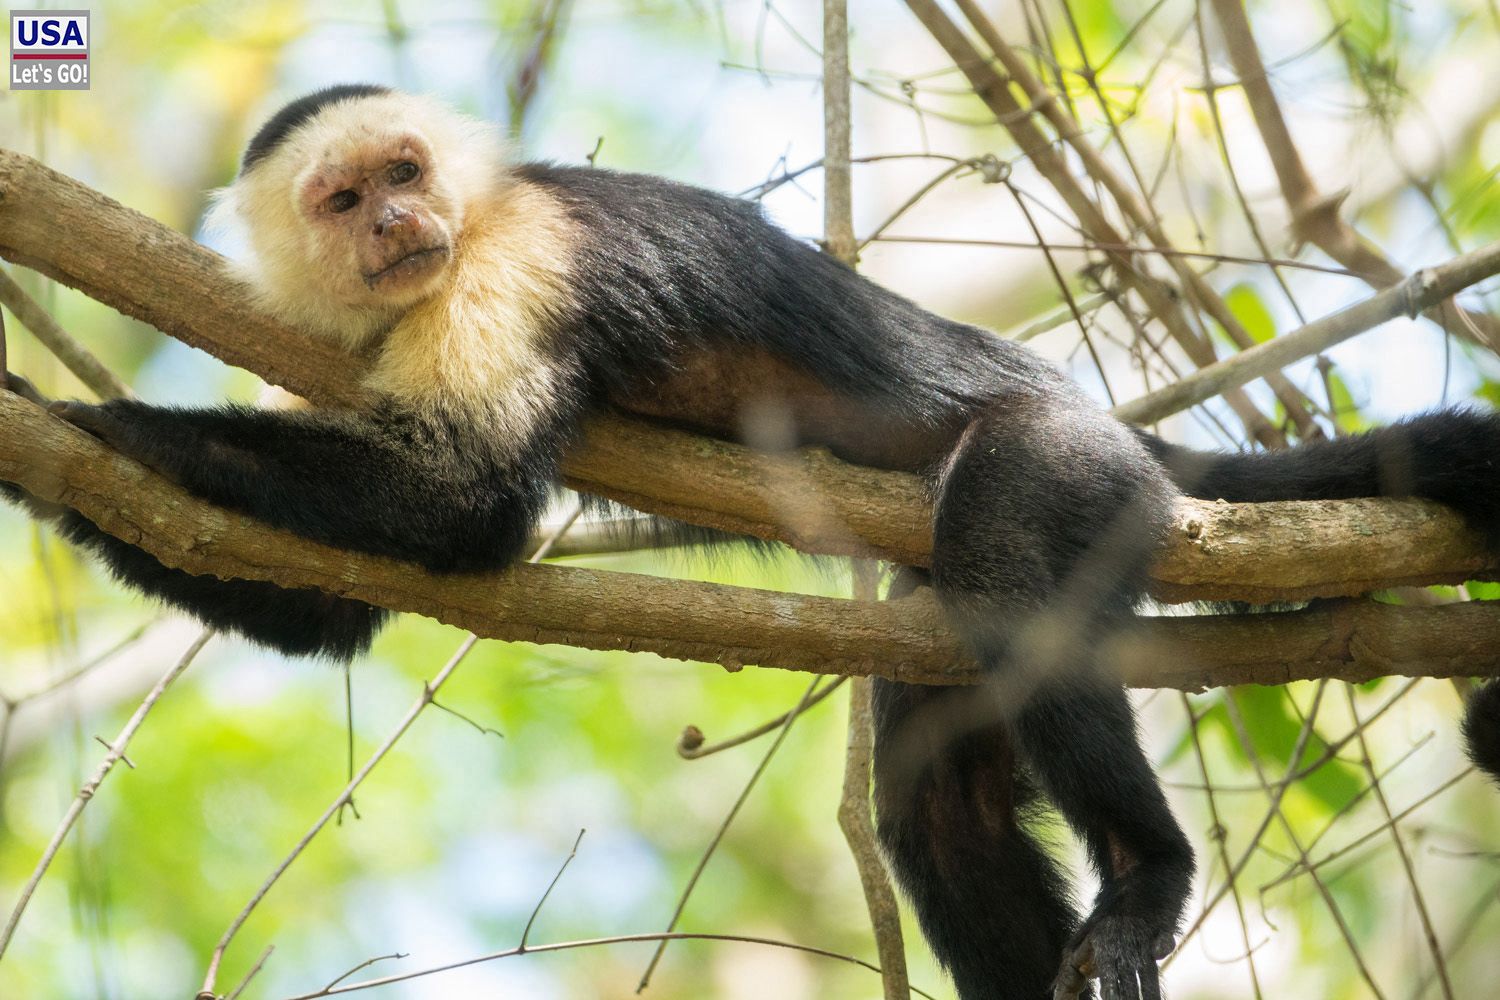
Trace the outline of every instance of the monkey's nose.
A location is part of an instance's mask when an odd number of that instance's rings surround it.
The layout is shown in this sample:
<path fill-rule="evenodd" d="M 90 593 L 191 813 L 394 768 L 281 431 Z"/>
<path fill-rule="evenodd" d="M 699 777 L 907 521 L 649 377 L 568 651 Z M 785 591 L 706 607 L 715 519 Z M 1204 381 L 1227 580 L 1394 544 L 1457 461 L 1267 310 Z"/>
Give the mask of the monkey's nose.
<path fill-rule="evenodd" d="M 375 236 L 380 237 L 407 230 L 415 230 L 421 227 L 420 219 L 416 214 L 408 210 L 388 205 L 373 225 L 373 232 Z"/>

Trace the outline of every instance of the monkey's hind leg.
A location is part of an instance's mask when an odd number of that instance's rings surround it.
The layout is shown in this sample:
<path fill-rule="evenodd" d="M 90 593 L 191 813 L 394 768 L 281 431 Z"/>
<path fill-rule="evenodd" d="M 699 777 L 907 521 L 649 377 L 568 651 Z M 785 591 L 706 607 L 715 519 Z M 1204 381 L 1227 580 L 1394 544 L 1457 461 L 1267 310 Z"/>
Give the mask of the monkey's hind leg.
<path fill-rule="evenodd" d="M 971 642 L 988 674 L 983 689 L 994 711 L 1006 718 L 1021 760 L 1085 845 L 1102 885 L 1093 909 L 1061 953 L 1050 956 L 1060 969 L 1051 996 L 1071 999 L 1088 993 L 1084 977 L 1097 977 L 1103 1000 L 1159 1000 L 1157 961 L 1170 950 L 1190 889 L 1193 857 L 1139 745 L 1133 711 L 1109 661 L 1109 649 L 1128 635 L 1151 558 L 1166 530 L 1174 490 L 1128 430 L 1085 404 L 1070 408 L 1066 400 L 1031 398 L 1004 402 L 971 426 L 941 481 L 935 515 L 933 584 L 956 628 Z"/>
<path fill-rule="evenodd" d="M 1017 769 L 1014 745 L 1007 723 L 981 689 L 915 686 L 877 679 L 875 683 L 875 794 L 879 835 L 896 880 L 912 903 L 928 941 L 964 1000 L 1050 997 L 1058 960 L 1079 925 L 1065 879 L 1027 824 L 1039 804 L 1035 790 Z"/>

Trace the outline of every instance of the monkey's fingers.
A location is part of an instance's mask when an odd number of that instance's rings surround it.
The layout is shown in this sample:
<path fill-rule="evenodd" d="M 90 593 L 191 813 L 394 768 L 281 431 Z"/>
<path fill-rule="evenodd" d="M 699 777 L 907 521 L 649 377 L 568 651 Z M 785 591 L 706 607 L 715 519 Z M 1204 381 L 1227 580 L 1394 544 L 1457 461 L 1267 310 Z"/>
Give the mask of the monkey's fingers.
<path fill-rule="evenodd" d="M 39 392 L 33 384 L 23 376 L 14 373 L 6 372 L 6 386 L 9 391 L 26 399 L 35 404 L 45 408 L 51 405 L 51 400 Z"/>
<path fill-rule="evenodd" d="M 50 413 L 91 434 L 118 450 L 125 439 L 124 428 L 120 421 L 104 407 L 73 400 L 58 400 L 47 406 Z"/>
<path fill-rule="evenodd" d="M 1077 1000 L 1085 994 L 1089 979 L 1095 976 L 1092 941 L 1086 937 L 1081 944 L 1065 956 L 1054 986 L 1053 1000 Z"/>
<path fill-rule="evenodd" d="M 1054 984 L 1052 1000 L 1080 1000 L 1088 984 L 1087 978 L 1077 969 L 1068 964 L 1064 969 L 1060 972 Z"/>

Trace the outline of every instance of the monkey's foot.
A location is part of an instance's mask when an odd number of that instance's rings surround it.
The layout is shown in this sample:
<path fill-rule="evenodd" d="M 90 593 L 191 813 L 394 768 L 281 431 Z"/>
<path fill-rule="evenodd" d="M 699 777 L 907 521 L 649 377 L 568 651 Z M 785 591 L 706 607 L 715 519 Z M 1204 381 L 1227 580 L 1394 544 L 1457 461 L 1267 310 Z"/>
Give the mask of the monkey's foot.
<path fill-rule="evenodd" d="M 1053 1000 L 1085 1000 L 1092 995 L 1088 980 L 1099 979 L 1101 1000 L 1161 1000 L 1162 996 L 1157 963 L 1169 955 L 1177 944 L 1172 930 L 1161 931 L 1159 921 L 1137 916 L 1097 912 L 1089 921 L 1065 956 L 1054 986 Z"/>

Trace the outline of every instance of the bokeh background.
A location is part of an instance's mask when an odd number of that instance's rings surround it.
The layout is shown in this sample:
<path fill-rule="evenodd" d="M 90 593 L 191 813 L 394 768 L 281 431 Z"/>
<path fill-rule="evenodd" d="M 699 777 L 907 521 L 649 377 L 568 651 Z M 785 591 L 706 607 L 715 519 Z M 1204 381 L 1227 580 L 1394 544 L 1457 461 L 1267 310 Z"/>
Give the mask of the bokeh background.
<path fill-rule="evenodd" d="M 649 171 L 732 192 L 765 193 L 766 209 L 792 232 L 816 239 L 823 223 L 819 172 L 784 178 L 822 155 L 821 6 L 808 0 L 505 0 L 195 3 L 94 2 L 91 91 L 0 94 L 0 145 L 29 154 L 198 239 L 208 192 L 233 177 L 240 144 L 278 104 L 320 85 L 357 79 L 431 92 L 511 128 L 517 156 Z M 661 930 L 688 874 L 760 760 L 767 741 L 689 763 L 673 750 L 685 724 L 725 737 L 788 709 L 808 683 L 794 674 L 484 641 L 442 693 L 447 711 L 427 711 L 355 799 L 358 810 L 320 836 L 241 930 L 218 982 L 227 990 L 271 943 L 276 950 L 244 995 L 276 998 L 315 989 L 366 958 L 405 952 L 370 971 L 400 972 L 509 948 L 582 828 L 580 851 L 537 919 L 532 942 Z M 1324 762 L 1291 785 L 1243 873 L 1171 965 L 1168 981 L 1178 999 L 1374 996 L 1355 968 L 1356 952 L 1386 998 L 1440 996 L 1415 901 L 1428 907 L 1457 996 L 1491 996 L 1500 976 L 1500 795 L 1464 771 L 1454 726 L 1460 698 L 1449 682 L 1328 687 L 1304 760 Z M 216 638 L 148 721 L 59 856 L 0 965 L 0 997 L 192 997 L 214 943 L 253 890 L 342 787 L 347 769 L 345 675 Z M 1309 169 L 1327 191 L 1348 190 L 1344 214 L 1408 270 L 1500 238 L 1500 11 L 1492 0 L 1316 0 L 1302 4 L 1251 2 L 1248 12 Z M 1008 163 L 1050 240 L 1078 243 L 1053 197 L 901 2 L 851 4 L 855 157 L 856 232 L 906 237 L 864 248 L 863 271 L 934 310 L 1011 334 L 1055 314 L 1063 300 L 1038 250 L 977 244 L 1035 239 L 1006 190 L 962 171 L 906 204 L 952 161 L 990 153 Z M 0 510 L 0 904 L 7 910 L 68 804 L 144 691 L 198 631 L 129 595 L 15 511 Z M 1204 51 L 1220 85 L 1232 81 L 1211 22 L 1200 39 L 1191 0 L 1023 0 L 983 5 L 1076 102 L 1108 156 L 1121 157 L 1077 68 L 1088 53 L 1174 241 L 1210 253 L 1259 256 L 1229 185 L 1204 86 Z M 799 720 L 716 852 L 687 908 L 681 929 L 773 937 L 873 959 L 859 883 L 835 822 L 846 729 L 838 695 Z M 1223 885 L 1217 837 L 1237 859 L 1268 812 L 1249 751 L 1273 778 L 1286 773 L 1315 685 L 1138 696 L 1146 738 L 1201 858 L 1200 885 Z M 1348 430 L 1446 403 L 1499 399 L 1497 359 L 1424 322 L 1394 321 L 1288 373 Z M 19 268 L 8 270 L 148 401 L 185 403 L 255 398 L 257 380 Z M 845 963 L 744 943 L 673 943 L 646 997 L 792 1000 L 879 996 L 878 977 Z M 506 959 L 386 988 L 380 997 L 630 997 L 654 946 L 636 943 Z M 351 676 L 354 754 L 362 762 L 463 639 L 456 630 L 406 615 Z M 1196 262 L 1258 339 L 1297 325 L 1291 301 L 1314 317 L 1369 294 L 1351 277 L 1284 268 L 1290 299 L 1267 267 L 1203 259 Z M 638 554 L 591 558 L 590 565 L 847 595 L 847 573 L 784 560 Z M 1216 91 L 1229 161 L 1275 254 L 1329 263 L 1291 242 L 1274 178 L 1237 89 Z M 1129 328 L 1100 314 L 1094 360 L 1069 320 L 1030 341 L 1100 395 L 1140 393 Z M 87 393 L 12 320 L 9 364 L 55 396 Z M 1242 447 L 1212 403 L 1161 428 L 1195 446 Z M 908 925 L 912 981 L 940 997 L 952 994 Z M 1270 887 L 1296 855 L 1288 827 L 1316 859 L 1355 844 L 1319 870 Z M 1097 254 L 1058 252 L 1058 265 L 1082 298 Z M 1408 879 L 1370 781 L 1373 767 L 1392 812 L 1415 871 Z M 1379 710 L 1364 757 L 1352 723 Z"/>

